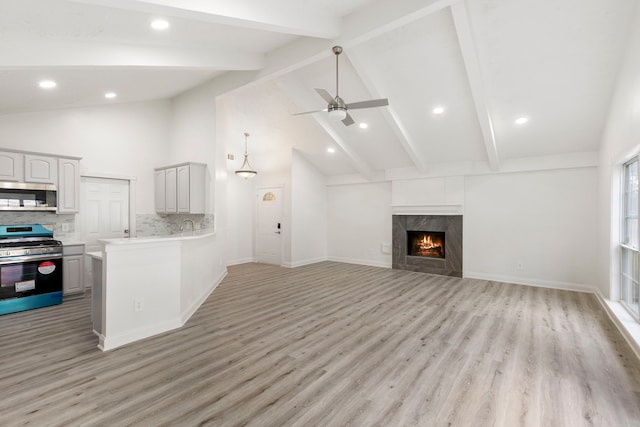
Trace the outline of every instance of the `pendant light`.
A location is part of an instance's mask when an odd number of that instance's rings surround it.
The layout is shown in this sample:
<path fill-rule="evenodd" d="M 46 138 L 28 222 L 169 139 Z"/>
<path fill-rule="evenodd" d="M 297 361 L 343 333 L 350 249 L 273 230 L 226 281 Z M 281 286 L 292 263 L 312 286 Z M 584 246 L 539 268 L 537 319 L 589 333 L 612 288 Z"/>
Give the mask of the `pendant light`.
<path fill-rule="evenodd" d="M 242 178 L 247 179 L 255 177 L 257 175 L 257 171 L 253 170 L 248 160 L 247 145 L 247 139 L 250 134 L 245 132 L 245 145 L 244 160 L 242 166 L 237 170 L 235 172 L 236 175 Z"/>

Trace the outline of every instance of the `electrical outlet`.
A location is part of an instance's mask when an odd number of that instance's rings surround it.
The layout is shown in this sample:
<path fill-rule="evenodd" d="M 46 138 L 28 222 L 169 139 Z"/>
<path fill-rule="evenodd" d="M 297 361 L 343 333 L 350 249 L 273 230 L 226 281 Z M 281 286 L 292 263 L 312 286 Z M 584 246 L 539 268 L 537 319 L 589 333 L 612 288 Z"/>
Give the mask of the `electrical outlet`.
<path fill-rule="evenodd" d="M 62 223 L 62 231 L 68 232 L 70 228 L 68 223 Z"/>
<path fill-rule="evenodd" d="M 518 270 L 523 270 L 524 266 L 523 268 L 523 263 L 522 261 L 518 261 L 516 266 Z"/>
<path fill-rule="evenodd" d="M 140 299 L 135 299 L 134 302 L 134 311 L 136 312 L 140 312 L 144 310 L 143 301 Z"/>

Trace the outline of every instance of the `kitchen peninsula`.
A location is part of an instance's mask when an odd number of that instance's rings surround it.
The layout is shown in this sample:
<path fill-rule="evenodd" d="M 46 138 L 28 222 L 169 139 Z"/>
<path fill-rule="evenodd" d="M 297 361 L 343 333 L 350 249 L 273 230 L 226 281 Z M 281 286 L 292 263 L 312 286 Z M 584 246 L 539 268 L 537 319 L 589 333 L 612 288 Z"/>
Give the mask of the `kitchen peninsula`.
<path fill-rule="evenodd" d="M 214 230 L 199 230 L 192 234 L 184 235 L 180 234 L 156 237 L 109 239 L 102 240 L 103 248 L 101 252 L 90 253 L 94 267 L 94 286 L 92 294 L 92 312 L 94 331 L 99 338 L 99 348 L 105 351 L 183 326 L 225 276 L 226 268 L 220 275 L 219 260 L 213 259 L 216 237 Z"/>

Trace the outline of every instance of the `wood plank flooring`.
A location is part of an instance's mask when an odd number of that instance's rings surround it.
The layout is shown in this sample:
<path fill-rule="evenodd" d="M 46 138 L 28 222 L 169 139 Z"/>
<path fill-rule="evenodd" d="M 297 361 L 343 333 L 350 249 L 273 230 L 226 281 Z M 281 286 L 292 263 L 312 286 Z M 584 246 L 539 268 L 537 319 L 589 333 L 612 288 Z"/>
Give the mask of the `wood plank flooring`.
<path fill-rule="evenodd" d="M 594 295 L 337 263 L 325 262 L 294 269 L 258 264 L 229 267 L 229 274 L 184 328 L 104 353 L 96 349 L 97 339 L 91 332 L 89 296 L 66 301 L 60 306 L 0 316 L 0 425 L 5 426 L 500 426 L 640 426 L 640 364 L 598 304 Z"/>

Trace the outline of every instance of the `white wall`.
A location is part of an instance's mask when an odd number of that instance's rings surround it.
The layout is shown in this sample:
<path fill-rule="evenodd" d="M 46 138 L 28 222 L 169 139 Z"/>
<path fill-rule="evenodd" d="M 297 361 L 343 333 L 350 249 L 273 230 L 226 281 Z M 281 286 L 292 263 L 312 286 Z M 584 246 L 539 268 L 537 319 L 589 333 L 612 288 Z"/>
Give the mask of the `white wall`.
<path fill-rule="evenodd" d="M 216 90 L 215 82 L 210 82 L 199 86 L 173 99 L 172 104 L 170 152 L 172 162 L 191 161 L 195 162 L 206 163 L 209 176 L 207 201 L 208 207 L 207 213 L 214 214 L 215 228 L 217 235 L 215 243 L 211 248 L 209 258 L 215 265 L 215 274 L 212 280 L 224 276 L 226 269 L 226 261 L 227 193 L 226 148 L 224 142 L 218 142 L 216 120 Z"/>
<path fill-rule="evenodd" d="M 385 267 L 391 267 L 391 254 L 382 252 L 382 245 L 387 244 L 391 247 L 392 235 L 391 198 L 391 182 L 386 182 L 378 183 L 331 186 L 327 187 L 327 213 L 328 256 L 330 260 Z"/>
<path fill-rule="evenodd" d="M 618 216 L 619 212 L 619 177 L 620 165 L 631 156 L 640 152 L 640 6 L 637 8 L 625 58 L 618 80 L 612 102 L 600 152 L 598 192 L 598 236 L 601 243 L 598 253 L 598 290 L 607 298 L 618 300 L 617 290 L 619 267 L 619 258 L 617 246 L 619 242 Z"/>
<path fill-rule="evenodd" d="M 0 148 L 7 148 L 81 157 L 81 171 L 117 174 L 137 177 L 137 213 L 153 213 L 153 168 L 166 163 L 169 157 L 169 136 L 171 111 L 169 101 L 156 101 L 85 108 L 57 110 L 7 115 L 0 115 Z"/>
<path fill-rule="evenodd" d="M 293 149 L 291 167 L 291 255 L 290 266 L 294 267 L 321 261 L 327 260 L 327 196 L 325 178 L 320 172 L 297 151 Z"/>
<path fill-rule="evenodd" d="M 195 162 L 207 164 L 207 213 L 214 213 L 215 207 L 215 187 L 214 183 L 216 168 L 216 114 L 215 98 L 210 92 L 207 85 L 202 85 L 178 96 L 171 101 L 171 118 L 169 155 L 171 164 L 186 162 Z"/>
<path fill-rule="evenodd" d="M 596 229 L 596 198 L 597 172 L 594 167 L 551 171 L 472 176 L 466 177 L 465 192 L 463 257 L 465 277 L 471 277 L 517 283 L 572 289 L 589 290 L 596 285 L 596 249 L 598 245 Z"/>
<path fill-rule="evenodd" d="M 426 209 L 448 204 L 461 205 L 464 212 L 463 239 L 464 276 L 517 283 L 571 289 L 590 290 L 596 283 L 596 195 L 597 173 L 595 168 L 575 169 L 469 176 L 463 178 L 463 185 L 459 182 L 461 178 L 420 180 L 352 185 L 328 186 L 328 256 L 332 260 L 387 267 L 391 267 L 391 254 L 382 254 L 382 244 L 392 242 L 391 205 L 424 205 Z M 409 190 L 418 196 L 412 197 Z"/>
<path fill-rule="evenodd" d="M 256 257 L 254 252 L 255 240 L 256 179 L 245 180 L 234 175 L 232 170 L 228 172 L 227 189 L 227 215 L 226 228 L 227 242 L 225 250 L 226 264 L 231 265 L 239 264 L 249 262 L 255 262 Z"/>

